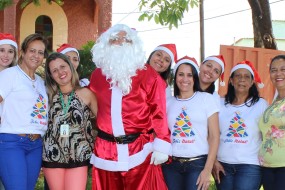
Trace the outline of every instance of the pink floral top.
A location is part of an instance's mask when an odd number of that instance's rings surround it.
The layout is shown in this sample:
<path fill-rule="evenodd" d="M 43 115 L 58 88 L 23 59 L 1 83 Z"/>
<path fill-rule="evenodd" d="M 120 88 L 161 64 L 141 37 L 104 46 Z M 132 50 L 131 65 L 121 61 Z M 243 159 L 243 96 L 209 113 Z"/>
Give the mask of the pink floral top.
<path fill-rule="evenodd" d="M 262 142 L 259 153 L 259 160 L 261 165 L 267 167 L 285 167 L 285 99 L 283 99 L 278 101 L 274 101 L 265 111 L 259 122 L 259 127 L 262 133 L 262 138 L 263 136 Z"/>

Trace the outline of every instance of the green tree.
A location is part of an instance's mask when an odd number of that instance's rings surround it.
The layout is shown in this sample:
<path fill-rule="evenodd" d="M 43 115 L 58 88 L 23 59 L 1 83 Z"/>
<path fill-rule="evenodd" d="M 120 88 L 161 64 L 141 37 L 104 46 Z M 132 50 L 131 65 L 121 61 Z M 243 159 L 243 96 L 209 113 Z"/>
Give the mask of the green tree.
<path fill-rule="evenodd" d="M 80 77 L 81 78 L 89 78 L 92 72 L 96 67 L 92 60 L 91 50 L 93 46 L 96 43 L 93 41 L 88 41 L 85 45 L 84 44 L 80 50 L 79 49 L 80 58 L 80 62 L 79 66 L 77 70 Z"/>
<path fill-rule="evenodd" d="M 192 8 L 199 5 L 199 1 L 205 1 L 203 0 L 141 0 L 139 4 L 140 10 L 146 8 L 151 10 L 143 11 L 138 20 L 141 21 L 148 19 L 149 22 L 152 18 L 158 24 L 165 26 L 169 26 L 170 30 L 174 25 L 177 29 L 179 25 L 178 23 L 182 20 L 184 13 L 189 11 L 189 6 Z M 272 26 L 269 0 L 248 0 L 249 4 L 252 9 L 252 14 L 254 37 L 254 47 L 257 47 L 269 49 L 277 49 L 276 42 L 273 33 Z"/>
<path fill-rule="evenodd" d="M 141 10 L 146 7 L 150 9 L 151 10 L 144 11 L 142 15 L 140 15 L 139 20 L 140 21 L 146 20 L 147 18 L 149 22 L 152 18 L 157 23 L 155 24 L 160 24 L 164 26 L 168 25 L 170 30 L 174 25 L 177 29 L 178 27 L 178 22 L 181 22 L 185 11 L 189 12 L 189 4 L 192 9 L 195 5 L 197 7 L 199 3 L 199 0 L 170 0 L 172 1 L 166 0 L 141 0 L 139 4 L 139 9 Z"/>
<path fill-rule="evenodd" d="M 13 4 L 13 0 L 0 0 L 0 10 L 4 10 L 7 7 Z M 21 8 L 22 8 L 26 7 L 29 3 L 33 3 L 37 6 L 41 5 L 40 4 L 40 0 L 22 0 L 21 4 Z M 53 1 L 54 2 L 61 6 L 64 3 L 63 0 L 46 0 L 50 5 Z"/>

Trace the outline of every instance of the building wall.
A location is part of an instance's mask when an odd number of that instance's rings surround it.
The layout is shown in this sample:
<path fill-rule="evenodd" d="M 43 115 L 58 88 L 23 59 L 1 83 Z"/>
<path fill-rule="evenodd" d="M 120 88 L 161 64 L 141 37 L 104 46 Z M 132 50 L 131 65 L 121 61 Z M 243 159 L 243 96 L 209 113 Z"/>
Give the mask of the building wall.
<path fill-rule="evenodd" d="M 223 96 L 227 93 L 228 80 L 230 76 L 230 72 L 234 65 L 235 65 L 239 62 L 244 60 L 248 60 L 251 61 L 258 72 L 262 81 L 264 84 L 264 88 L 259 89 L 260 95 L 270 103 L 271 103 L 275 92 L 275 90 L 271 82 L 269 74 L 269 68 L 271 60 L 274 56 L 281 54 L 285 54 L 285 51 L 281 51 L 261 48 L 237 47 L 239 46 L 229 46 L 221 45 L 220 48 L 220 54 L 224 55 L 226 65 L 225 68 L 225 72 L 224 76 L 225 86 L 219 86 L 219 91 L 218 91 L 221 96 Z"/>
<path fill-rule="evenodd" d="M 94 42 L 97 32 L 97 27 L 95 24 L 94 18 L 95 10 L 95 4 L 94 0 L 80 0 L 82 1 L 74 0 L 67 0 L 69 1 L 64 1 L 64 6 L 63 4 L 62 8 L 66 15 L 68 23 L 68 42 L 78 48 L 79 48 L 88 41 L 93 40 Z"/>
<path fill-rule="evenodd" d="M 109 15 L 112 8 L 104 7 L 106 9 L 102 10 L 97 5 L 94 0 L 70 0 L 64 1 L 64 6 L 59 6 L 53 2 L 52 6 L 46 3 L 46 0 L 40 0 L 41 5 L 38 7 L 33 4 L 29 4 L 28 6 L 23 9 L 20 7 L 22 1 L 19 1 L 16 5 L 16 12 L 11 14 L 16 15 L 15 25 L 13 24 L 10 26 L 15 26 L 13 32 L 18 43 L 20 44 L 25 37 L 30 33 L 34 33 L 35 23 L 35 19 L 39 16 L 43 15 L 48 16 L 52 19 L 54 33 L 53 50 L 56 50 L 58 46 L 64 43 L 68 43 L 74 46 L 79 49 L 85 44 L 89 41 L 94 40 L 98 35 L 98 23 L 103 26 L 103 24 L 110 27 L 111 25 L 111 17 L 108 17 L 108 21 L 105 21 L 107 17 L 99 18 L 98 13 L 99 8 L 105 15 Z M 5 17 L 4 16 L 4 11 L 0 11 L 0 32 L 9 32 L 5 30 L 4 21 Z M 103 0 L 98 0 L 98 2 L 106 2 Z M 109 2 L 113 1 L 107 0 Z"/>
<path fill-rule="evenodd" d="M 284 30 L 285 26 L 285 21 L 281 20 L 273 20 L 272 22 L 273 34 L 277 44 L 278 50 L 284 50 L 285 52 L 285 34 Z M 241 38 L 234 44 L 232 45 L 237 46 L 252 47 L 254 46 L 254 42 L 253 38 Z"/>

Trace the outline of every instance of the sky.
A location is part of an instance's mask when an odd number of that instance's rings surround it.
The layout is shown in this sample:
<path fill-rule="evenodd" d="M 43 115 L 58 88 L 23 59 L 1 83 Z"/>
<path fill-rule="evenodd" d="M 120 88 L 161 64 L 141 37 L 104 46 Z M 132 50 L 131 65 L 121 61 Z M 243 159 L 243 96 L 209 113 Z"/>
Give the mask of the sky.
<path fill-rule="evenodd" d="M 146 52 L 146 58 L 152 52 L 155 47 L 161 44 L 172 43 L 176 44 L 178 59 L 186 55 L 194 57 L 199 61 L 200 59 L 200 44 L 199 7 L 194 8 L 185 13 L 181 23 L 178 27 L 178 29 L 174 28 L 170 31 L 167 27 L 156 24 L 153 20 L 140 22 L 138 19 L 141 14 L 138 4 L 140 0 L 113 0 L 112 15 L 112 25 L 119 24 L 125 24 L 137 30 L 144 43 L 144 47 Z M 204 0 L 204 20 L 205 57 L 219 54 L 220 45 L 231 45 L 241 38 L 253 38 L 252 19 L 250 7 L 247 0 Z M 269 0 L 271 11 L 271 20 L 285 20 L 285 16 L 284 12 L 285 8 L 285 0 Z"/>

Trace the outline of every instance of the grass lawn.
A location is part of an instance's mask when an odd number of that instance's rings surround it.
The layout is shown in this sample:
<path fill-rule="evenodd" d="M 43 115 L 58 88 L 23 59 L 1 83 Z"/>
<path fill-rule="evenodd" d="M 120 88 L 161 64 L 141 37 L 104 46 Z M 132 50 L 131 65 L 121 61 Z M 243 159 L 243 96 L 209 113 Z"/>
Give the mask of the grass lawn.
<path fill-rule="evenodd" d="M 42 172 L 41 172 L 36 185 L 35 188 L 35 190 L 44 190 L 44 177 Z M 92 181 L 91 177 L 92 171 L 92 169 L 89 169 L 88 174 L 88 179 L 87 183 L 86 190 L 91 190 Z"/>
<path fill-rule="evenodd" d="M 36 185 L 35 190 L 43 190 L 44 188 L 44 180 L 42 172 L 39 177 L 38 181 Z M 91 190 L 92 181 L 91 179 L 91 175 L 92 171 L 93 170 L 89 169 L 88 178 L 87 187 L 86 185 L 86 190 Z M 211 185 L 210 185 L 208 190 L 217 190 L 215 184 L 213 177 L 211 180 Z M 260 190 L 263 190 L 263 187 L 261 187 Z"/>

